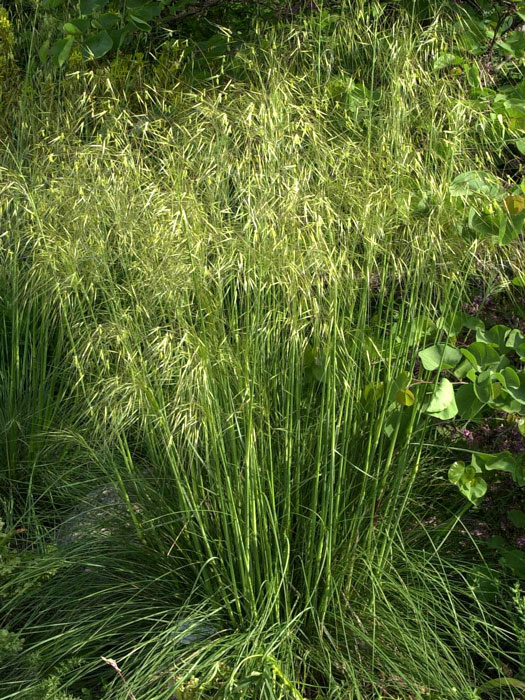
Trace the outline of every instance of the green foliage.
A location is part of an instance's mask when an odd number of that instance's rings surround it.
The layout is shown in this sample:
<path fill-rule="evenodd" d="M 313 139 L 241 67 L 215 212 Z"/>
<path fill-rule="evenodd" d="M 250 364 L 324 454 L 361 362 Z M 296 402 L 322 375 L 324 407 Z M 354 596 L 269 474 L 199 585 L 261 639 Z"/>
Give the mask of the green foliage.
<path fill-rule="evenodd" d="M 109 51 L 87 69 L 77 49 L 96 36 L 96 51 L 119 25 L 109 7 L 85 6 L 98 20 L 50 12 L 38 38 L 58 28 L 64 71 L 53 74 L 36 65 L 0 170 L 4 234 L 1 239 L 2 346 L 0 350 L 2 455 L 20 522 L 30 531 L 9 541 L 10 578 L 2 582 L 1 624 L 25 643 L 0 687 L 16 698 L 88 694 L 97 700 L 156 700 L 174 693 L 251 700 L 297 700 L 301 695 L 340 700 L 385 697 L 472 697 L 471 689 L 494 677 L 500 658 L 512 656 L 513 628 L 501 611 L 501 585 L 487 607 L 465 584 L 473 568 L 466 554 L 447 551 L 447 538 L 425 525 L 429 508 L 456 508 L 456 493 L 441 479 L 444 445 L 436 445 L 437 428 L 474 401 L 458 400 L 464 386 L 485 412 L 492 408 L 475 396 L 503 380 L 477 376 L 489 370 L 502 374 L 509 392 L 520 393 L 514 374 L 522 338 L 497 331 L 475 338 L 481 322 L 455 312 L 472 273 L 497 284 L 505 267 L 521 270 L 518 246 L 494 247 L 489 239 L 470 247 L 453 229 L 463 196 L 444 197 L 456 172 L 491 172 L 490 139 L 476 138 L 476 121 L 458 100 L 457 82 L 428 70 L 448 28 L 442 16 L 422 28 L 396 4 L 380 7 L 350 2 L 344 13 L 303 16 L 281 27 L 263 28 L 233 55 L 210 35 L 201 40 L 221 57 L 202 78 L 197 42 L 166 42 L 160 53 L 146 54 L 164 17 L 142 18 L 153 30 L 133 29 L 129 49 L 140 36 L 143 55 Z M 108 486 L 119 496 L 115 530 L 104 519 L 97 538 L 84 533 L 65 546 L 59 532 L 78 509 L 101 516 L 89 493 Z M 457 475 L 472 498 L 479 490 L 469 477 L 491 478 L 499 469 L 477 457 L 477 465 Z M 118 660 L 125 683 L 100 657 Z M 509 344 L 508 365 L 500 364 L 501 342 Z M 520 201 L 500 204 L 515 215 Z M 468 329 L 470 345 L 457 340 Z"/>
<path fill-rule="evenodd" d="M 394 385 L 394 395 L 388 394 L 389 409 L 395 413 L 394 404 L 413 407 L 417 401 L 420 405 L 420 411 L 440 420 L 451 420 L 457 416 L 466 421 L 478 419 L 490 412 L 501 411 L 508 412 L 510 420 L 521 421 L 525 413 L 525 370 L 518 368 L 525 355 L 524 335 L 519 331 L 500 324 L 487 329 L 479 319 L 472 319 L 462 313 L 457 313 L 441 319 L 436 325 L 438 338 L 445 331 L 449 343 L 438 342 L 418 352 L 418 356 L 425 371 L 437 373 L 437 380 L 430 392 L 421 389 L 422 385 L 406 374 L 402 374 L 400 389 Z M 469 466 L 462 461 L 455 462 L 449 470 L 449 479 L 469 501 L 476 505 L 480 503 L 487 490 L 486 473 L 494 471 L 504 471 L 510 474 L 518 486 L 525 486 L 525 455 L 515 457 L 507 452 L 495 455 L 474 453 Z M 368 384 L 363 391 L 363 398 L 368 411 L 373 410 L 373 405 L 384 401 L 384 389 L 382 383 L 378 385 Z M 474 331 L 476 340 L 459 348 L 450 344 L 451 339 L 465 328 L 469 334 Z M 460 381 L 453 382 L 441 373 L 446 371 Z M 387 423 L 386 429 L 389 436 L 395 433 Z M 512 359 L 519 364 L 516 370 L 511 364 Z M 410 386 L 419 391 L 411 391 Z"/>
<path fill-rule="evenodd" d="M 255 5 L 246 7 L 232 0 L 129 0 L 125 2 L 118 0 L 81 0 L 78 4 L 78 16 L 71 15 L 71 7 L 63 0 L 43 0 L 42 9 L 60 24 L 62 37 L 52 36 L 47 38 L 40 50 L 40 59 L 45 62 L 49 59 L 59 67 L 65 64 L 73 49 L 80 49 L 84 62 L 99 59 L 110 53 L 118 53 L 122 49 L 134 51 L 139 43 L 145 39 L 147 44 L 149 35 L 156 36 L 163 30 L 168 33 L 185 26 L 185 32 L 192 35 L 198 49 L 212 57 L 214 52 L 223 55 L 228 49 L 228 37 L 221 33 L 203 27 L 202 18 L 211 12 L 221 18 L 223 24 L 231 18 L 232 30 L 238 32 L 240 28 L 248 29 L 252 16 L 268 13 L 268 8 Z"/>

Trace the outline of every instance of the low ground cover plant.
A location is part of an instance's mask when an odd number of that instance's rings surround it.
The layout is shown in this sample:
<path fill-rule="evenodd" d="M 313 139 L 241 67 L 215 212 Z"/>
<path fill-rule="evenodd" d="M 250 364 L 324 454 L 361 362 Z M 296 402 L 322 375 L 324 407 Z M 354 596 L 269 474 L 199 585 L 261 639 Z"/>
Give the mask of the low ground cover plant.
<path fill-rule="evenodd" d="M 202 59 L 189 35 L 155 35 L 155 42 L 87 58 L 74 47 L 87 42 L 65 29 L 71 52 L 55 66 L 37 52 L 49 37 L 49 19 L 40 24 L 24 1 L 0 15 L 4 54 L 14 63 L 15 109 L 3 115 L 0 166 L 0 428 L 2 533 L 0 537 L 0 697 L 36 700 L 232 700 L 343 700 L 519 697 L 523 690 L 523 506 L 522 420 L 524 415 L 523 184 L 518 168 L 505 172 L 499 148 L 517 148 L 519 124 L 494 110 L 495 96 L 473 92 L 469 67 L 509 39 L 510 25 L 483 5 L 477 10 L 486 32 L 479 51 L 458 44 L 463 16 L 441 3 L 372 3 L 359 1 L 300 12 L 293 6 L 284 21 L 254 21 L 235 45 Z M 519 89 L 522 57 L 515 55 L 496 90 Z M 70 4 L 82 21 L 109 8 Z M 513 436 L 506 446 L 493 437 L 502 423 Z M 436 66 L 439 57 L 456 51 L 462 62 Z M 228 39 L 228 25 L 212 29 Z M 482 520 L 488 535 L 476 536 Z"/>

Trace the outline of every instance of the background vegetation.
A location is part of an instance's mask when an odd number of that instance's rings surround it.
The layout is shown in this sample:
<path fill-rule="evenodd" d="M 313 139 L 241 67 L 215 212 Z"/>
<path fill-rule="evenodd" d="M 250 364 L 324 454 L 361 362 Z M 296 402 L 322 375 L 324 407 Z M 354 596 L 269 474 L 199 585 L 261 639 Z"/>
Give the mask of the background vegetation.
<path fill-rule="evenodd" d="M 251 700 L 522 697 L 525 680 L 523 457 L 523 241 L 524 11 L 519 3 L 346 2 L 335 4 L 160 3 L 72 3 L 16 1 L 0 10 L 0 97 L 2 101 L 0 172 L 0 393 L 2 528 L 0 539 L 0 697 L 30 700 L 244 698 Z M 119 31 L 131 23 L 120 39 L 102 52 L 100 32 Z M 468 388 L 481 405 L 474 416 L 458 394 Z M 498 453 L 498 462 L 476 457 Z"/>

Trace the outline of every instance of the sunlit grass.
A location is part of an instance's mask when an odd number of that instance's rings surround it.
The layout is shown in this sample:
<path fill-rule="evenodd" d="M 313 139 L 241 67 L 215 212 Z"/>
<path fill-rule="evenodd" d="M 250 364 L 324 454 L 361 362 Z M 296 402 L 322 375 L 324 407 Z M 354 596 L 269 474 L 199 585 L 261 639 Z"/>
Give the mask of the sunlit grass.
<path fill-rule="evenodd" d="M 103 698 L 168 699 L 171 681 L 197 676 L 228 698 L 278 698 L 465 697 L 503 660 L 510 637 L 496 608 L 486 611 L 464 585 L 466 565 L 407 544 L 407 525 L 416 523 L 435 481 L 430 428 L 401 430 L 385 431 L 387 404 L 365 411 L 362 388 L 381 379 L 388 385 L 400 370 L 413 370 L 416 353 L 414 327 L 460 306 L 470 276 L 488 276 L 520 261 L 521 251 L 465 242 L 457 231 L 457 215 L 446 193 L 456 173 L 492 165 L 488 146 L 479 138 L 459 81 L 430 72 L 429 65 L 448 35 L 444 18 L 422 30 L 409 15 L 373 20 L 356 2 L 354 7 L 324 27 L 318 16 L 258 35 L 234 57 L 217 66 L 216 77 L 190 87 L 189 75 L 145 59 L 122 93 L 122 75 L 110 67 L 64 75 L 56 85 L 44 82 L 25 100 L 18 130 L 2 156 L 2 451 L 14 498 L 12 510 L 46 554 L 12 580 L 2 606 L 10 625 L 21 627 L 29 651 L 39 649 L 46 673 L 65 658 L 81 659 L 64 680 L 90 687 L 98 673 L 109 680 Z M 56 527 L 84 494 L 105 483 L 117 487 L 127 515 L 123 534 L 53 549 Z M 194 647 L 184 645 L 186 620 L 206 622 L 214 633 Z M 59 571 L 28 598 L 22 583 L 52 565 Z M 13 673 L 2 697 L 25 697 L 24 677 Z M 309 376 L 304 360 L 313 350 L 323 379 Z M 129 688 L 99 658 L 117 658 Z M 415 207 L 424 196 L 431 204 L 421 215 Z"/>

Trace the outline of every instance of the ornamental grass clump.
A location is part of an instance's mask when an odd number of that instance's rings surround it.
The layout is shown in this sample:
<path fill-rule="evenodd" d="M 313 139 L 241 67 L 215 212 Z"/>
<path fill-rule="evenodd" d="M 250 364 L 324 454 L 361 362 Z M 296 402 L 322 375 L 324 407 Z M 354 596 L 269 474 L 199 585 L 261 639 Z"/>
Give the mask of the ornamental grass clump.
<path fill-rule="evenodd" d="M 455 312 L 465 299 L 468 275 L 522 264 L 522 249 L 465 240 L 454 227 L 458 207 L 447 194 L 455 174 L 491 167 L 490 148 L 474 139 L 470 115 L 461 102 L 462 86 L 428 73 L 435 45 L 443 44 L 448 20 L 440 14 L 422 30 L 410 13 L 370 15 L 367 3 L 357 2 L 336 17 L 325 13 L 257 32 L 235 56 L 223 56 L 219 70 L 191 81 L 196 55 L 177 68 L 173 85 L 146 76 L 132 96 L 121 91 L 122 73 L 101 82 L 88 70 L 28 96 L 19 122 L 25 138 L 1 153 L 2 237 L 0 276 L 2 335 L 0 346 L 3 486 L 10 488 L 13 525 L 28 532 L 12 545 L 38 554 L 3 587 L 0 618 L 24 638 L 24 650 L 0 680 L 0 696 L 22 698 L 51 676 L 58 692 L 106 700 L 153 700 L 191 693 L 201 698 L 264 700 L 473 697 L 473 689 L 498 675 L 501 663 L 516 664 L 516 634 L 499 599 L 482 603 L 467 584 L 470 563 L 462 552 L 445 555 L 424 524 L 429 504 L 442 501 L 450 519 L 457 522 L 456 489 L 448 484 L 435 421 L 410 389 L 419 350 L 426 345 L 431 321 Z M 72 510 L 102 488 L 118 494 L 109 535 L 57 541 Z M 23 665 L 38 651 L 40 677 L 28 678 Z M 27 590 L 23 583 L 40 575 L 38 588 Z"/>

